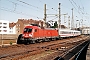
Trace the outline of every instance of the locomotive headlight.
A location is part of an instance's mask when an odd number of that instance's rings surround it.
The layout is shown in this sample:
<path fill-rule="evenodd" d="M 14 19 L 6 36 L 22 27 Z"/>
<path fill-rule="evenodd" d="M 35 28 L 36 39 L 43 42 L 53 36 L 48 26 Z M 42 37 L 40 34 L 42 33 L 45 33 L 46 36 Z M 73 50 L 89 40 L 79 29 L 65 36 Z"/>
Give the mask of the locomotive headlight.
<path fill-rule="evenodd" d="M 29 34 L 30 37 L 32 37 L 32 34 Z"/>
<path fill-rule="evenodd" d="M 25 36 L 25 34 L 21 35 L 24 36 Z"/>

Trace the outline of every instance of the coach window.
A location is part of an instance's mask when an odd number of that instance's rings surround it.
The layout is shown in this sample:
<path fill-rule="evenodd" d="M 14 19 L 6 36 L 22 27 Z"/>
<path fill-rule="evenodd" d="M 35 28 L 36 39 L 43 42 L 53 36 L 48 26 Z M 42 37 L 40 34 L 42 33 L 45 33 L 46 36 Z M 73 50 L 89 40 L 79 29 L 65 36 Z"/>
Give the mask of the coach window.
<path fill-rule="evenodd" d="M 64 32 L 64 34 L 67 34 L 67 32 Z"/>
<path fill-rule="evenodd" d="M 60 33 L 62 34 L 62 30 Z"/>
<path fill-rule="evenodd" d="M 2 31 L 1 29 L 0 32 Z"/>
<path fill-rule="evenodd" d="M 73 34 L 73 32 L 70 33 Z"/>
<path fill-rule="evenodd" d="M 76 35 L 76 32 L 75 33 Z"/>
<path fill-rule="evenodd" d="M 3 23 L 1 22 L 0 22 L 1 25 Z"/>
<path fill-rule="evenodd" d="M 1 25 L 0 28 L 2 27 Z"/>
<path fill-rule="evenodd" d="M 64 34 L 63 30 L 61 33 L 62 34 Z"/>
<path fill-rule="evenodd" d="M 64 30 L 63 33 L 64 34 L 65 34 Z"/>

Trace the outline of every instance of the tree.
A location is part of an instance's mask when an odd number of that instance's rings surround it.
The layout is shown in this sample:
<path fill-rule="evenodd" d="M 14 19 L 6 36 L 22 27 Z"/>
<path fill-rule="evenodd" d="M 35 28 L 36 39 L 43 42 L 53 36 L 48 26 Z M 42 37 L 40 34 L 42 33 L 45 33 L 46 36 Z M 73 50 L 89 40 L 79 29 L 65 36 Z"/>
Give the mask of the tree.
<path fill-rule="evenodd" d="M 55 21 L 54 26 L 51 26 L 51 28 L 57 28 L 58 26 L 57 21 Z"/>

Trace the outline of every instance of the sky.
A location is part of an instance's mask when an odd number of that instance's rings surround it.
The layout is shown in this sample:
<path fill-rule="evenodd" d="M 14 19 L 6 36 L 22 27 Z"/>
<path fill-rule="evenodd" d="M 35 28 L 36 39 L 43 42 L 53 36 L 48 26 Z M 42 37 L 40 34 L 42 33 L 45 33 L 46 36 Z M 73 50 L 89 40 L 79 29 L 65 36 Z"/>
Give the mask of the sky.
<path fill-rule="evenodd" d="M 90 16 L 89 18 L 90 14 L 90 0 L 0 0 L 0 20 L 8 20 L 10 22 L 17 22 L 19 18 L 20 19 L 30 19 L 39 20 L 43 20 L 44 16 L 44 4 L 46 4 L 46 10 L 47 18 L 47 22 L 51 20 L 56 21 L 58 21 L 58 16 L 55 16 L 59 13 L 58 10 L 59 3 L 61 3 L 60 8 L 61 17 L 60 21 L 61 19 L 61 24 L 66 25 L 67 27 L 68 23 L 68 16 L 70 16 L 70 22 L 72 19 L 72 10 L 71 10 L 73 7 L 73 14 L 74 26 L 76 26 L 76 23 L 78 27 L 80 22 L 80 26 L 82 26 L 82 22 L 83 22 L 83 26 L 89 26 L 90 28 Z M 65 17 L 65 21 L 64 18 L 64 14 L 66 14 Z M 67 23 L 64 23 L 65 22 Z"/>

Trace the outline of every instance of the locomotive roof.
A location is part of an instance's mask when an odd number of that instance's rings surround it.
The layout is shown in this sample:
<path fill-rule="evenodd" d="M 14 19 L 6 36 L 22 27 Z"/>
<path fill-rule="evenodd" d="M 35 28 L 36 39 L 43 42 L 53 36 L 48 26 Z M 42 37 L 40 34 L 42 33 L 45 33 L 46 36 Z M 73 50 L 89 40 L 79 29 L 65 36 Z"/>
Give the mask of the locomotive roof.
<path fill-rule="evenodd" d="M 40 29 L 40 27 L 36 26 L 25 26 L 25 28 L 29 28 Z"/>
<path fill-rule="evenodd" d="M 46 29 L 46 30 L 58 30 L 54 28 L 43 28 L 43 29 Z M 41 28 L 42 29 L 42 28 Z"/>
<path fill-rule="evenodd" d="M 31 25 L 29 26 L 25 26 L 25 28 L 31 28 L 38 29 L 43 29 L 41 28 L 37 26 L 33 26 Z M 48 30 L 56 30 L 53 28 L 42 28 Z"/>

